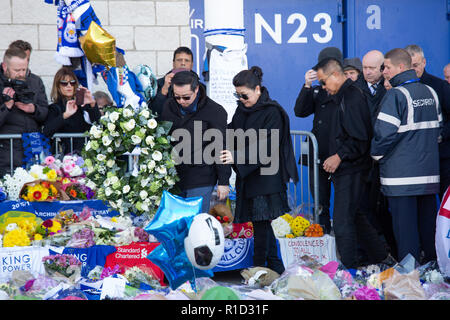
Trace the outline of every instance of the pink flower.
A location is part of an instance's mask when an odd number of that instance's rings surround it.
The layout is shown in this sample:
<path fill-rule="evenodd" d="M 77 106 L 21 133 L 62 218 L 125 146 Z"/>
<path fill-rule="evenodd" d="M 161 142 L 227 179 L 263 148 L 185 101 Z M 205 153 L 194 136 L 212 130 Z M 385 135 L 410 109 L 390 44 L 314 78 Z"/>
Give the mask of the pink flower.
<path fill-rule="evenodd" d="M 65 165 L 64 167 L 64 171 L 67 172 L 71 172 L 73 168 L 70 164 L 69 165 Z"/>
<path fill-rule="evenodd" d="M 45 163 L 46 165 L 50 165 L 54 163 L 55 162 L 55 158 L 52 156 L 47 156 L 45 159 Z"/>

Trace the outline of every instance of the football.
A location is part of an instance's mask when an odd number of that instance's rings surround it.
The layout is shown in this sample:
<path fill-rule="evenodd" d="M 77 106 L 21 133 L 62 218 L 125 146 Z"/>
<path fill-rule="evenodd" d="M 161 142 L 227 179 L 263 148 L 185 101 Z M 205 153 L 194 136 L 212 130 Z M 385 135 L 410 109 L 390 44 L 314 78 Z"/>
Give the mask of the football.
<path fill-rule="evenodd" d="M 193 265 L 195 267 L 202 270 L 206 270 L 214 268 L 220 260 L 224 252 L 224 237 L 223 228 L 219 221 L 209 214 L 205 213 L 200 213 L 194 217 L 194 218 L 189 229 L 188 235 L 184 240 L 186 254 L 189 260 Z"/>

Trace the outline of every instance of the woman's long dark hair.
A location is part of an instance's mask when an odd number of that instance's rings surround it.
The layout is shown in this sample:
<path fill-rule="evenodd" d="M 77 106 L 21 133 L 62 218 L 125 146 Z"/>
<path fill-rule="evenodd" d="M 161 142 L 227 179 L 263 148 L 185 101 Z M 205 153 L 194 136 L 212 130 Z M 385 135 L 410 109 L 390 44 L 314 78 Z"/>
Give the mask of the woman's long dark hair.
<path fill-rule="evenodd" d="M 51 98 L 53 102 L 56 102 L 64 100 L 62 95 L 59 89 L 60 83 L 60 81 L 64 79 L 66 76 L 70 76 L 72 78 L 76 81 L 76 84 L 74 88 L 74 92 L 75 94 L 75 90 L 79 87 L 79 83 L 77 78 L 75 74 L 71 68 L 69 67 L 63 66 L 55 74 L 52 88 L 51 93 Z"/>

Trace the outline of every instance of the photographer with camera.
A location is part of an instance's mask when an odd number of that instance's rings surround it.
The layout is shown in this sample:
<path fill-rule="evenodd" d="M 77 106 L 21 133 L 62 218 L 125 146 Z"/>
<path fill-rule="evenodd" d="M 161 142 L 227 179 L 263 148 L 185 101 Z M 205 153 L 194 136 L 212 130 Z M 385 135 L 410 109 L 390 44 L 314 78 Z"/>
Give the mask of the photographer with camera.
<path fill-rule="evenodd" d="M 40 127 L 46 119 L 48 112 L 48 107 L 45 97 L 45 103 L 40 96 L 40 88 L 27 81 L 28 61 L 26 53 L 22 49 L 15 47 L 11 47 L 5 51 L 1 70 L 0 71 L 0 134 L 19 134 L 40 131 Z M 0 177 L 11 171 L 10 146 L 10 140 L 0 140 Z M 23 164 L 24 147 L 21 140 L 16 139 L 13 143 L 13 169 Z"/>

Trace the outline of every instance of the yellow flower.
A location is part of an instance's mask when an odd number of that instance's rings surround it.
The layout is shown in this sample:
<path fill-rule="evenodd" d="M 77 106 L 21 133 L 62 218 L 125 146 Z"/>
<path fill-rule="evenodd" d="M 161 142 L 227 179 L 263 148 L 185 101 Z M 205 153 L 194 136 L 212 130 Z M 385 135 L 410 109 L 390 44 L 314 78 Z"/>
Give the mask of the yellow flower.
<path fill-rule="evenodd" d="M 43 239 L 43 238 L 41 234 L 37 233 L 34 235 L 34 240 L 38 240 L 36 241 L 41 240 Z"/>
<path fill-rule="evenodd" d="M 57 233 L 58 231 L 62 229 L 62 228 L 61 224 L 56 220 L 54 218 L 52 221 L 53 223 L 52 227 L 48 228 L 48 231 L 51 232 Z"/>
<path fill-rule="evenodd" d="M 296 237 L 292 234 L 288 234 L 287 233 L 286 238 L 293 238 Z"/>
<path fill-rule="evenodd" d="M 51 169 L 51 170 L 46 173 L 48 174 L 46 174 L 49 181 L 56 181 L 57 175 L 56 171 L 53 169 Z"/>
<path fill-rule="evenodd" d="M 112 222 L 117 222 L 117 218 L 113 217 L 111 219 Z"/>
<path fill-rule="evenodd" d="M 289 223 L 291 223 L 294 218 L 289 214 L 287 213 L 285 214 L 281 217 Z"/>
<path fill-rule="evenodd" d="M 5 235 L 3 239 L 3 245 L 4 247 L 25 246 L 29 246 L 31 242 L 27 235 L 27 233 L 23 230 L 19 228 L 17 228 L 5 234 Z"/>
<path fill-rule="evenodd" d="M 298 217 L 294 218 L 290 224 L 292 230 L 294 235 L 297 237 L 301 236 L 303 235 L 306 228 L 309 227 L 310 223 L 310 222 L 301 216 L 296 216 Z"/>
<path fill-rule="evenodd" d="M 45 188 L 39 184 L 38 184 L 34 186 L 29 186 L 27 189 L 27 195 L 28 201 L 45 201 L 48 197 L 49 190 L 46 188 Z"/>

